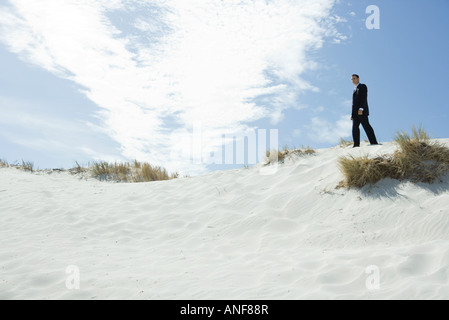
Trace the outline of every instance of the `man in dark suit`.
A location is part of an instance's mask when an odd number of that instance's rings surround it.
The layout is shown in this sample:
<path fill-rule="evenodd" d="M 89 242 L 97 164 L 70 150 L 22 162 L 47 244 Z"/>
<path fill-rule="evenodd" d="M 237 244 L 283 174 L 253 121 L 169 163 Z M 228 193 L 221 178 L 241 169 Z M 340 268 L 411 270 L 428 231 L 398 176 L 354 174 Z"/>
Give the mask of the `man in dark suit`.
<path fill-rule="evenodd" d="M 368 90 L 366 85 L 360 83 L 359 77 L 357 74 L 353 74 L 351 79 L 355 87 L 353 93 L 352 114 L 351 119 L 353 122 L 353 128 L 352 130 L 354 145 L 353 147 L 360 147 L 360 125 L 361 123 L 366 133 L 371 145 L 377 145 L 378 143 L 374 131 L 369 122 L 368 118 L 369 114 L 369 110 L 367 98 Z"/>

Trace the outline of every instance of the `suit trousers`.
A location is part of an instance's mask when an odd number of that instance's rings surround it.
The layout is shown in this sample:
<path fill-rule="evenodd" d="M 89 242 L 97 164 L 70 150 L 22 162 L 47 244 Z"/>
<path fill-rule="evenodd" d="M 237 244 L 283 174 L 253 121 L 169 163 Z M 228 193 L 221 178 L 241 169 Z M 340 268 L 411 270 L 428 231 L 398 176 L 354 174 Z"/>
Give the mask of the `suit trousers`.
<path fill-rule="evenodd" d="M 360 125 L 361 123 L 369 140 L 370 144 L 378 144 L 374 131 L 368 120 L 368 116 L 362 116 L 356 115 L 358 116 L 353 117 L 353 127 L 352 132 L 353 136 L 354 146 L 360 146 Z"/>

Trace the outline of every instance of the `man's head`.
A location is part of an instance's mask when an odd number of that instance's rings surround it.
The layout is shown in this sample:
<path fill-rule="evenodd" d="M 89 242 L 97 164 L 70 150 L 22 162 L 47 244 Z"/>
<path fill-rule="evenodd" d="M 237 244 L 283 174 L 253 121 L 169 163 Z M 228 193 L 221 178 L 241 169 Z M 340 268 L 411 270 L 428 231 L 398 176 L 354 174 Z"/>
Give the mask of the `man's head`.
<path fill-rule="evenodd" d="M 355 74 L 353 74 L 351 78 L 352 82 L 354 85 L 358 85 L 360 81 L 359 79 L 359 75 Z"/>

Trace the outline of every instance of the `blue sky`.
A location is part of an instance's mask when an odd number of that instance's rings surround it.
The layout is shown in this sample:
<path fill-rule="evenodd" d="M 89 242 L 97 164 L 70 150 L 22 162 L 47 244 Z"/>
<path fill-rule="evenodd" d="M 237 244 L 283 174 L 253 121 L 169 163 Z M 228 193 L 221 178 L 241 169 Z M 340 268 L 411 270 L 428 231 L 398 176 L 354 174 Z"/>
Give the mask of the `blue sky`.
<path fill-rule="evenodd" d="M 410 131 L 413 125 L 421 125 L 435 138 L 449 138 L 448 111 L 445 95 L 446 74 L 449 70 L 449 19 L 449 2 L 445 0 L 399 0 L 345 1 L 323 0 L 224 1 L 210 0 L 127 0 L 39 1 L 11 0 L 0 3 L 0 157 L 10 162 L 30 160 L 39 168 L 73 167 L 75 161 L 86 163 L 96 160 L 123 161 L 136 159 L 164 166 L 170 170 L 192 175 L 219 169 L 239 168 L 243 164 L 211 165 L 208 161 L 192 160 L 192 150 L 200 148 L 204 155 L 214 154 L 218 160 L 223 145 L 264 130 L 278 130 L 278 148 L 286 146 L 323 148 L 337 145 L 341 137 L 351 140 L 350 108 L 353 86 L 350 79 L 352 73 L 358 73 L 369 89 L 370 120 L 380 141 L 391 141 L 398 130 Z M 365 20 L 371 15 L 365 11 L 372 4 L 380 9 L 380 29 L 367 29 Z"/>

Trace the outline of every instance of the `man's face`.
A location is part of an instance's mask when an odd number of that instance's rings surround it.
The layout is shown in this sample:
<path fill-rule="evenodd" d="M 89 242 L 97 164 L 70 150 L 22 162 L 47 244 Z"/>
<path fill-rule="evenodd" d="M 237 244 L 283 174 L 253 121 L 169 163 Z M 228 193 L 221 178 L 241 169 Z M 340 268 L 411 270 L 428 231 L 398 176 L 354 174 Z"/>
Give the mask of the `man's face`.
<path fill-rule="evenodd" d="M 358 85 L 359 83 L 359 78 L 355 77 L 357 76 L 352 76 L 351 81 L 352 79 L 352 83 L 355 85 Z"/>

